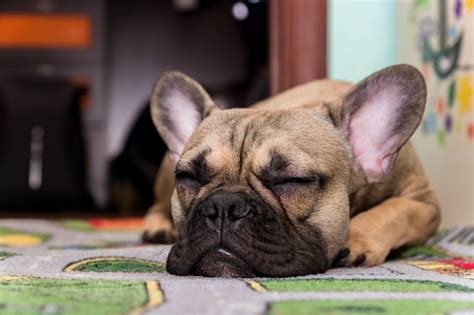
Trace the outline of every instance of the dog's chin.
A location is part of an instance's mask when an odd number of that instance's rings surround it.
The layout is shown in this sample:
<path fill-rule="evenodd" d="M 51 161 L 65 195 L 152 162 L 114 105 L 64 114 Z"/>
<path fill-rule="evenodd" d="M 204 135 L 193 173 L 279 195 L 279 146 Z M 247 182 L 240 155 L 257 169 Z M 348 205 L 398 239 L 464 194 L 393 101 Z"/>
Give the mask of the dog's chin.
<path fill-rule="evenodd" d="M 256 276 L 249 265 L 243 260 L 228 250 L 223 248 L 218 248 L 210 251 L 203 256 L 193 267 L 190 272 L 193 275 L 209 277 L 219 277 L 230 278 L 241 277 L 243 278 Z"/>

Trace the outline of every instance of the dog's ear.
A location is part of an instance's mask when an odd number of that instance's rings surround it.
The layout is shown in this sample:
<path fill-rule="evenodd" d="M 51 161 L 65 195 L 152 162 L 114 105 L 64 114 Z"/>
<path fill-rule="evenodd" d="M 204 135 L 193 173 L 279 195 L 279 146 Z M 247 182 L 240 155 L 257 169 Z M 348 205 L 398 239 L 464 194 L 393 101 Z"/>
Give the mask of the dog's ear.
<path fill-rule="evenodd" d="M 396 65 L 382 70 L 373 74 L 353 87 L 342 99 L 328 105 L 330 114 L 334 123 L 341 131 L 350 145 L 356 166 L 362 170 L 369 182 L 376 182 L 381 180 L 390 170 L 399 150 L 414 132 L 419 124 L 423 114 L 426 101 L 426 88 L 424 80 L 420 72 L 412 66 L 406 65 Z"/>
<path fill-rule="evenodd" d="M 151 114 L 155 126 L 168 147 L 173 165 L 175 166 L 183 150 L 186 143 L 196 128 L 201 122 L 205 118 L 217 107 L 203 88 L 202 86 L 187 76 L 179 72 L 165 72 L 155 84 L 153 90 L 151 100 Z"/>

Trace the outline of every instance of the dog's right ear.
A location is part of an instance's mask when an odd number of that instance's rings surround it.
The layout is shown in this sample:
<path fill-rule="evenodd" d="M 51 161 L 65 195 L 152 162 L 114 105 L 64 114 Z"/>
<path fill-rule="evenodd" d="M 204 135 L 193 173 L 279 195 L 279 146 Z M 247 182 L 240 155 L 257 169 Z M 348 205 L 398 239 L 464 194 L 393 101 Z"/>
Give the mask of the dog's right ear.
<path fill-rule="evenodd" d="M 165 72 L 155 84 L 153 90 L 151 100 L 151 114 L 155 126 L 168 147 L 173 166 L 175 166 L 184 148 L 186 143 L 196 128 L 212 111 L 218 108 L 203 88 L 202 86 L 187 76 L 179 72 Z"/>

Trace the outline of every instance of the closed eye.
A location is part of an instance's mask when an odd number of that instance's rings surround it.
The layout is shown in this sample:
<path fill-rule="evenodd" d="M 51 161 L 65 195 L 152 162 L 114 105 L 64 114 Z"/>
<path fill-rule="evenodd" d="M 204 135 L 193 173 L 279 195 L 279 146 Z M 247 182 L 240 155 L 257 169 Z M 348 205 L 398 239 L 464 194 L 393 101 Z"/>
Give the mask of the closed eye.
<path fill-rule="evenodd" d="M 176 178 L 176 180 L 185 181 L 189 181 L 194 182 L 200 185 L 202 184 L 200 180 L 192 173 L 188 171 L 181 171 L 177 170 L 175 174 Z"/>
<path fill-rule="evenodd" d="M 297 185 L 306 186 L 315 184 L 319 184 L 320 177 L 318 176 L 313 176 L 309 177 L 293 177 L 277 179 L 274 179 L 272 185 L 273 187 L 277 186 L 288 185 Z"/>

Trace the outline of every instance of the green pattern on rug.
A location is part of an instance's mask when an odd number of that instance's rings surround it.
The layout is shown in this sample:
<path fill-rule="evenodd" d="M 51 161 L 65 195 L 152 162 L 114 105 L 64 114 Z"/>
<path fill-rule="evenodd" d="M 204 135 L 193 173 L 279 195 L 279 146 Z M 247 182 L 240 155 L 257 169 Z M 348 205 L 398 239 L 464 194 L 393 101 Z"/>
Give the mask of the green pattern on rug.
<path fill-rule="evenodd" d="M 117 248 L 121 248 L 134 247 L 140 244 L 140 243 L 136 241 L 124 242 L 106 241 L 97 240 L 86 243 L 73 245 L 59 246 L 51 246 L 47 249 L 56 250 L 89 250 L 98 249 Z"/>
<path fill-rule="evenodd" d="M 400 315 L 404 314 L 415 315 L 438 315 L 447 314 L 454 311 L 474 309 L 474 302 L 443 301 L 433 300 L 418 300 L 414 301 L 410 300 L 346 300 L 344 301 L 334 300 L 332 301 L 288 301 L 271 303 L 269 311 L 269 315 L 313 315 L 317 314 L 332 315 Z"/>
<path fill-rule="evenodd" d="M 125 314 L 138 307 L 145 305 L 148 299 L 148 295 L 143 281 L 117 281 L 95 280 L 66 280 L 14 278 L 4 279 L 0 278 L 0 302 L 2 315 L 33 314 L 73 314 L 82 315 L 101 314 L 105 315 L 112 314 Z"/>
<path fill-rule="evenodd" d="M 2 261 L 2 260 L 12 256 L 13 256 L 15 255 L 7 252 L 0 252 L 0 261 Z"/>
<path fill-rule="evenodd" d="M 459 285 L 433 281 L 409 280 L 396 280 L 390 279 L 386 280 L 382 279 L 342 279 L 324 278 L 326 279 L 310 280 L 295 279 L 283 280 L 264 280 L 259 282 L 266 288 L 271 291 L 284 292 L 474 292 L 474 289 Z"/>
<path fill-rule="evenodd" d="M 445 314 L 468 309 L 464 314 L 474 314 L 474 227 L 457 227 L 435 235 L 423 246 L 405 248 L 391 255 L 392 259 L 381 265 L 369 268 L 335 268 L 321 274 L 279 279 L 228 279 L 170 275 L 164 269 L 170 245 L 144 245 L 140 243 L 142 220 L 135 218 L 107 219 L 96 218 L 87 220 L 49 221 L 43 220 L 0 220 L 0 314 L 73 314 L 82 315 L 105 314 L 109 315 L 170 314 L 219 314 L 238 315 L 291 314 L 388 315 L 409 314 L 422 315 Z"/>
<path fill-rule="evenodd" d="M 135 273 L 159 273 L 164 272 L 165 268 L 161 263 L 154 262 L 131 258 L 117 257 L 97 257 L 99 258 L 89 259 L 73 263 L 65 268 L 65 272 L 112 272 Z"/>
<path fill-rule="evenodd" d="M 407 248 L 394 252 L 391 256 L 391 258 L 409 258 L 421 255 L 433 257 L 444 257 L 447 255 L 446 251 L 432 247 L 426 246 L 414 246 L 416 247 Z"/>
<path fill-rule="evenodd" d="M 64 227 L 70 229 L 87 232 L 93 231 L 93 229 L 87 221 L 83 220 L 74 219 L 70 219 L 68 220 L 64 220 L 60 221 L 60 224 Z"/>
<path fill-rule="evenodd" d="M 413 246 L 415 247 L 405 248 L 401 250 L 394 251 L 389 258 L 392 259 L 404 259 L 411 258 L 419 256 L 430 257 L 441 257 L 452 256 L 453 254 L 448 252 L 448 251 L 438 247 L 434 246 Z M 474 255 L 458 255 L 470 259 L 474 258 Z"/>

